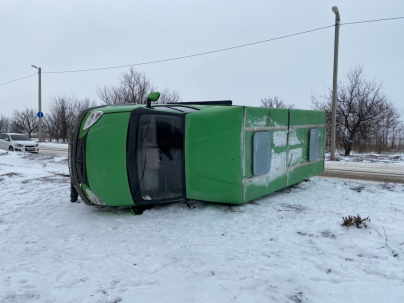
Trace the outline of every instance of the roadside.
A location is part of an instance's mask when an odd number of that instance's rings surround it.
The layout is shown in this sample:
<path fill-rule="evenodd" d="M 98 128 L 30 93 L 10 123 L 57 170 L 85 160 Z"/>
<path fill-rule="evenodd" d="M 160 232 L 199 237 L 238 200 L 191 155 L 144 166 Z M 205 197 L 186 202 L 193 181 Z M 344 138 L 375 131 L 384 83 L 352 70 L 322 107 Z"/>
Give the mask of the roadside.
<path fill-rule="evenodd" d="M 39 153 L 42 154 L 46 154 L 62 156 L 67 156 L 68 144 L 69 143 L 60 143 L 42 142 L 44 143 L 39 143 Z"/>
<path fill-rule="evenodd" d="M 353 154 L 352 156 L 342 157 L 337 157 L 337 161 L 329 161 L 327 154 L 325 164 L 325 172 L 320 176 L 325 177 L 355 179 L 375 181 L 399 183 L 404 183 L 404 154 Z"/>

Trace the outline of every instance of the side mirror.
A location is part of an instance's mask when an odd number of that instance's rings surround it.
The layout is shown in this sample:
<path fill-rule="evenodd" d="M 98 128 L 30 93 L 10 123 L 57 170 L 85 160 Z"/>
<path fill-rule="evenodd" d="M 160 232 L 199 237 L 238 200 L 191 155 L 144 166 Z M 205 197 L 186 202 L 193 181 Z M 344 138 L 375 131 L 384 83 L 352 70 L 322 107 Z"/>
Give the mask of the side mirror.
<path fill-rule="evenodd" d="M 159 99 L 160 95 L 160 93 L 158 92 L 153 92 L 149 94 L 147 98 L 147 107 L 150 108 L 151 108 L 151 102 L 155 102 Z"/>

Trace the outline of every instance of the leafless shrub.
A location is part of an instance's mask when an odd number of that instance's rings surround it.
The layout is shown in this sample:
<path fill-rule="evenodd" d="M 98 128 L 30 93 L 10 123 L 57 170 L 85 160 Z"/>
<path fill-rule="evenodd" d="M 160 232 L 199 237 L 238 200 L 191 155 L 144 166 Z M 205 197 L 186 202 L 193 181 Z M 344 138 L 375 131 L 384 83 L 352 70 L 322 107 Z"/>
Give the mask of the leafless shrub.
<path fill-rule="evenodd" d="M 355 226 L 358 228 L 362 228 L 362 224 L 366 229 L 367 227 L 366 221 L 370 222 L 370 220 L 369 216 L 365 218 L 361 218 L 359 214 L 356 216 L 352 216 L 342 217 L 343 221 L 342 226 L 346 226 L 347 228 L 347 229 L 351 226 Z"/>

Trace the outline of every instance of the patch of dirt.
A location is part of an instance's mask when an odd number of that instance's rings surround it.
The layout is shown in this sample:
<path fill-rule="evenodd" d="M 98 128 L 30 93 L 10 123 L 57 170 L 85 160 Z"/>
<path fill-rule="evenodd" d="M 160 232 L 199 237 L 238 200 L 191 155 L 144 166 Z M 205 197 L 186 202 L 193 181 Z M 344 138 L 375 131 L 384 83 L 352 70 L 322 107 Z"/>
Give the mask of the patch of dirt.
<path fill-rule="evenodd" d="M 66 177 L 70 178 L 70 174 L 55 173 L 53 174 L 56 176 Z"/>
<path fill-rule="evenodd" d="M 308 233 L 298 231 L 297 234 L 304 236 L 312 237 L 314 235 L 312 234 L 306 234 Z"/>
<path fill-rule="evenodd" d="M 56 156 L 50 155 L 37 154 L 27 153 L 23 153 L 25 154 L 21 157 L 25 159 L 39 161 L 37 160 L 43 161 L 47 161 L 54 160 Z"/>
<path fill-rule="evenodd" d="M 21 174 L 17 173 L 12 172 L 8 173 L 0 175 L 0 177 L 8 177 L 21 176 Z"/>
<path fill-rule="evenodd" d="M 277 211 L 293 211 L 299 213 L 307 209 L 306 208 L 306 207 L 300 204 L 281 204 L 281 206 L 285 209 L 283 209 Z"/>
<path fill-rule="evenodd" d="M 43 177 L 39 178 L 31 179 L 22 181 L 23 184 L 26 184 L 37 181 L 51 183 L 66 183 L 70 182 L 70 178 L 66 178 L 68 177 L 62 174 L 57 174 L 59 175 Z M 61 176 L 64 178 L 59 178 L 56 176 Z"/>
<path fill-rule="evenodd" d="M 383 183 L 385 184 L 381 185 L 381 188 L 384 189 L 394 192 L 398 191 L 396 189 L 396 188 L 395 184 L 389 183 Z"/>
<path fill-rule="evenodd" d="M 321 234 L 322 236 L 327 238 L 336 239 L 336 235 L 332 233 L 328 230 L 324 231 L 322 231 Z"/>
<path fill-rule="evenodd" d="M 365 186 L 361 185 L 360 186 L 349 188 L 352 190 L 359 192 L 359 193 L 366 188 Z"/>

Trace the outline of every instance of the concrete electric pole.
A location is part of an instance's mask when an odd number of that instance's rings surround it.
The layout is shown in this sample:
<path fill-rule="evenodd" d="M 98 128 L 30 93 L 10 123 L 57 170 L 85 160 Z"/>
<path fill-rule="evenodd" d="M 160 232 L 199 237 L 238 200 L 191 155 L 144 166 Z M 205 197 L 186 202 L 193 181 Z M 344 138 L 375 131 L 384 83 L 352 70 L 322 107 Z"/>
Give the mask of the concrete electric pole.
<path fill-rule="evenodd" d="M 38 71 L 38 111 L 37 115 L 39 120 L 38 121 L 38 137 L 39 142 L 41 142 L 43 141 L 42 136 L 42 122 L 43 114 L 41 110 L 41 67 L 38 67 L 34 65 L 31 65 L 32 67 L 37 69 Z"/>
<path fill-rule="evenodd" d="M 337 7 L 335 5 L 332 9 L 336 16 L 335 19 L 335 32 L 334 55 L 333 79 L 332 105 L 331 129 L 330 155 L 330 160 L 335 162 L 335 157 L 336 135 L 336 112 L 337 98 L 338 64 L 338 57 L 339 37 L 340 15 Z"/>

